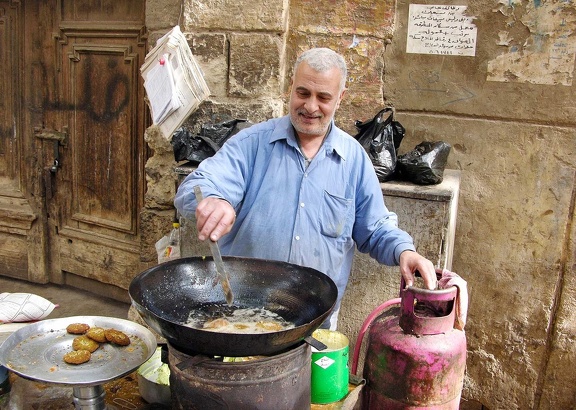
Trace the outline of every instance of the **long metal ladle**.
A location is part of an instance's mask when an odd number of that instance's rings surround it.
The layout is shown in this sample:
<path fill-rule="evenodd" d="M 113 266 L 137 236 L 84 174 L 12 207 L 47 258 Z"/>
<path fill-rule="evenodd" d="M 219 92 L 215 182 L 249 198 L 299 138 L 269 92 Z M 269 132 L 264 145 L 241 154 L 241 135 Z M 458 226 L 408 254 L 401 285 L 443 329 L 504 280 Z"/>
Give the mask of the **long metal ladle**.
<path fill-rule="evenodd" d="M 233 302 L 234 297 L 229 282 L 229 278 L 225 268 L 217 241 L 213 241 L 210 239 L 208 239 L 210 250 L 212 254 L 220 281 L 222 287 L 224 292 L 227 303 L 231 306 Z M 199 185 L 194 186 L 194 191 L 197 203 L 203 200 L 203 194 Z"/>

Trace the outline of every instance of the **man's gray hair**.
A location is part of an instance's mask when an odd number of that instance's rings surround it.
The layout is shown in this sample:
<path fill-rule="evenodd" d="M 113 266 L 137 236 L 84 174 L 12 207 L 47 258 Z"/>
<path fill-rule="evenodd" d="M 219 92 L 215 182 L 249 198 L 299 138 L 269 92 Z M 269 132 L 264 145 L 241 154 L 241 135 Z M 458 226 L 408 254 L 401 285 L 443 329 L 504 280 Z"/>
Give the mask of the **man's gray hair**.
<path fill-rule="evenodd" d="M 297 59 L 294 65 L 293 73 L 296 73 L 299 64 L 304 61 L 313 69 L 318 72 L 324 72 L 336 68 L 341 71 L 340 91 L 344 90 L 347 78 L 347 66 L 343 56 L 328 48 L 312 48 L 302 53 Z"/>

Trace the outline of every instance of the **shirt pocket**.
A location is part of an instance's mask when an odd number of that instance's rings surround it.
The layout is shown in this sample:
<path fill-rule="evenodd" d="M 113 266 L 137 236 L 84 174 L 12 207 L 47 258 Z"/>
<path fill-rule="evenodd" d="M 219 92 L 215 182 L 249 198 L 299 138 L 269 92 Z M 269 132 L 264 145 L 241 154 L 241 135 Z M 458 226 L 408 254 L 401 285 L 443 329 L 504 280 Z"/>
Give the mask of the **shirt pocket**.
<path fill-rule="evenodd" d="M 324 190 L 324 199 L 320 216 L 320 230 L 323 235 L 330 237 L 336 238 L 350 231 L 350 229 L 347 225 L 348 217 L 352 204 L 352 200 L 342 197 L 334 195 Z"/>

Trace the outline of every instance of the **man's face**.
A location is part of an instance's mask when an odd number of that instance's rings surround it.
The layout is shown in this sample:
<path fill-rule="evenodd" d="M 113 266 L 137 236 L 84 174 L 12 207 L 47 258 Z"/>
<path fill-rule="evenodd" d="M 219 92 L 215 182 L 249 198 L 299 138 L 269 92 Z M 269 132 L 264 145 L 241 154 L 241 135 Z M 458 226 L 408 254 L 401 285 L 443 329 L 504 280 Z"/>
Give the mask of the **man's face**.
<path fill-rule="evenodd" d="M 345 91 L 340 92 L 339 88 L 341 79 L 341 72 L 336 68 L 323 72 L 318 72 L 311 68 L 306 62 L 301 62 L 294 73 L 289 104 L 291 121 L 301 139 L 319 137 L 324 137 L 337 108 L 338 108 Z"/>

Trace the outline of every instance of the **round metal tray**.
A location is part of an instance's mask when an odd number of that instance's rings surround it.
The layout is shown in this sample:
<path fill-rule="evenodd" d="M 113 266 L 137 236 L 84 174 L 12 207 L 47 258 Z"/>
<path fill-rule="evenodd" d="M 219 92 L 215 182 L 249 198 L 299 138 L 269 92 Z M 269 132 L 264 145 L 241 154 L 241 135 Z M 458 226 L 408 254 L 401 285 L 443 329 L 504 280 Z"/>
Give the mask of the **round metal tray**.
<path fill-rule="evenodd" d="M 151 357 L 156 348 L 156 339 L 148 329 L 134 322 L 118 318 L 94 316 L 76 316 L 72 317 L 46 320 L 33 323 L 18 330 L 8 337 L 0 347 L 0 364 L 23 377 L 42 382 L 71 386 L 93 386 L 116 379 L 132 372 Z M 77 335 L 67 334 L 66 327 L 73 323 L 84 323 L 94 327 L 112 328 L 123 332 L 130 337 L 131 343 L 127 346 L 120 346 L 109 343 L 102 343 L 88 362 L 77 365 L 67 364 L 62 357 L 72 349 L 72 341 Z"/>

